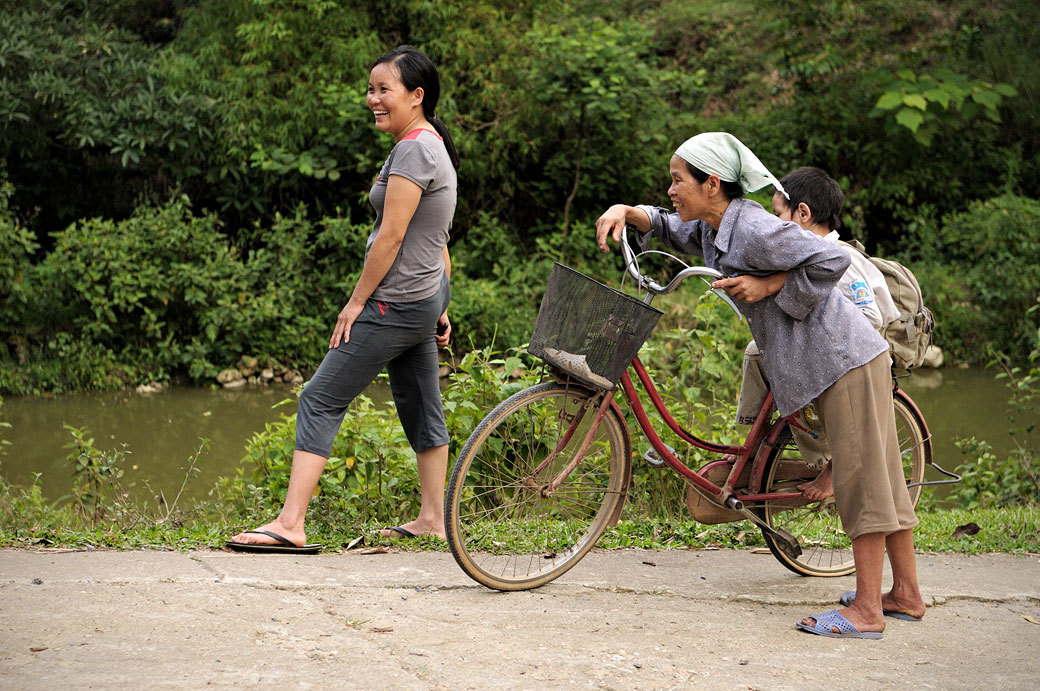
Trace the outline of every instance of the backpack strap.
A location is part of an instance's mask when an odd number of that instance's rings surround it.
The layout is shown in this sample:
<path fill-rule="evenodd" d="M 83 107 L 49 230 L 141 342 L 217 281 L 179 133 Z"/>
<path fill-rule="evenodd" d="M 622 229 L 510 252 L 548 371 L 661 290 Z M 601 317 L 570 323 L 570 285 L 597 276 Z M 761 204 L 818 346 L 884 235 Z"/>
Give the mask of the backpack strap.
<path fill-rule="evenodd" d="M 865 257 L 869 259 L 870 255 L 865 251 L 865 247 L 862 243 L 855 239 L 851 239 L 847 241 L 839 239 L 837 240 L 838 244 L 851 248 L 855 250 Z"/>

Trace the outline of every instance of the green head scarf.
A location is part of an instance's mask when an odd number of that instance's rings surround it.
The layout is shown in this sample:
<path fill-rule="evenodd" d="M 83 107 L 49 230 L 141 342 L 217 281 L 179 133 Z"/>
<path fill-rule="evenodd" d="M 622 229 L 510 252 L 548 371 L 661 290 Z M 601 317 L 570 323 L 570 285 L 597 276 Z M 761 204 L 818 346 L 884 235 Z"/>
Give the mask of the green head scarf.
<path fill-rule="evenodd" d="M 705 132 L 686 140 L 674 153 L 705 173 L 717 175 L 723 181 L 739 183 L 745 193 L 753 192 L 770 184 L 780 193 L 789 198 L 782 185 L 769 171 L 752 151 L 733 135 L 723 132 Z"/>

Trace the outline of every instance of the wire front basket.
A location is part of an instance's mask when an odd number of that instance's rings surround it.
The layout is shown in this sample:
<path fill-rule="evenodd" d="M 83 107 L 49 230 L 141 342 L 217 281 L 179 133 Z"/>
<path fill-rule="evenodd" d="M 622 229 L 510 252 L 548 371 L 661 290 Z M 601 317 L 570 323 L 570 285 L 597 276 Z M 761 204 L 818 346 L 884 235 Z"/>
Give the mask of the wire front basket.
<path fill-rule="evenodd" d="M 638 299 L 607 286 L 569 267 L 555 263 L 539 311 L 528 351 L 586 384 L 602 389 L 612 389 L 655 327 L 663 312 Z"/>

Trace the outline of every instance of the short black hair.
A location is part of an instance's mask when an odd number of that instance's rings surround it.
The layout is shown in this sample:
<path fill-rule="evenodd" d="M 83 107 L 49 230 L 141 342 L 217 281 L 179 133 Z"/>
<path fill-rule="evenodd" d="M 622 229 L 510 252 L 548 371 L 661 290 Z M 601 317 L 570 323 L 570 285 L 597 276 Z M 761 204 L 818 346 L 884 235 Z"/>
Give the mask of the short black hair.
<path fill-rule="evenodd" d="M 825 225 L 832 230 L 837 230 L 840 226 L 840 217 L 844 196 L 839 184 L 824 171 L 816 167 L 802 166 L 784 176 L 780 181 L 789 197 L 785 200 L 792 213 L 800 203 L 805 203 L 810 209 L 812 222 Z"/>
<path fill-rule="evenodd" d="M 728 200 L 732 200 L 743 196 L 743 189 L 739 182 L 726 181 L 719 178 L 722 186 L 722 191 Z M 688 170 L 698 183 L 702 184 L 711 176 L 684 159 Z"/>

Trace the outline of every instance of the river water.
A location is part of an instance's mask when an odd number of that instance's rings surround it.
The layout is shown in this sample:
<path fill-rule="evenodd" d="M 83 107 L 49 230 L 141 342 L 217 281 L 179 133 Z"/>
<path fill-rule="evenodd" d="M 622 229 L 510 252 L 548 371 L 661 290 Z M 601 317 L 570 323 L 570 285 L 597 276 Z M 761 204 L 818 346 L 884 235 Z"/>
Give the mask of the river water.
<path fill-rule="evenodd" d="M 267 423 L 277 421 L 282 413 L 294 413 L 296 401 L 288 384 L 230 390 L 178 387 L 155 394 L 117 393 L 69 394 L 54 398 L 32 397 L 6 398 L 0 406 L 0 420 L 10 423 L 11 428 L 0 428 L 0 439 L 11 443 L 0 447 L 0 472 L 12 483 L 28 486 L 39 472 L 44 496 L 53 500 L 69 493 L 73 480 L 66 445 L 73 439 L 63 425 L 90 429 L 96 449 L 125 449 L 123 484 L 141 498 L 150 498 L 161 490 L 169 500 L 178 492 L 189 460 L 200 447 L 200 438 L 209 439 L 209 449 L 199 454 L 198 477 L 188 484 L 185 497 L 203 499 L 219 477 L 232 475 L 239 465 L 246 442 Z M 993 370 L 973 369 L 922 370 L 899 382 L 923 411 L 933 436 L 935 461 L 951 470 L 963 460 L 954 444 L 955 438 L 972 436 L 989 441 L 1000 455 L 1011 448 L 1007 410 L 1008 389 L 995 379 Z M 379 381 L 365 393 L 378 402 L 389 400 L 388 386 Z M 927 479 L 939 479 L 931 470 Z"/>

